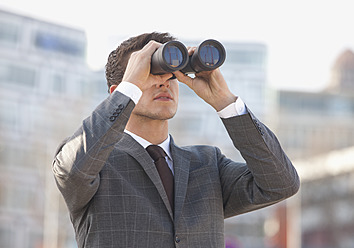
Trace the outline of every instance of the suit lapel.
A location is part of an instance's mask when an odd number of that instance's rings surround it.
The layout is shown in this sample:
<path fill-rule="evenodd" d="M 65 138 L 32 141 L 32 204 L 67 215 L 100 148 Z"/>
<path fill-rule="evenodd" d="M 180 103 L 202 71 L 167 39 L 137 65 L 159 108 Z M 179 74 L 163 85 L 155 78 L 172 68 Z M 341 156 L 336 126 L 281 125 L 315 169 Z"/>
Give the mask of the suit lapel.
<path fill-rule="evenodd" d="M 172 219 L 173 219 L 173 215 L 171 207 L 169 203 L 168 198 L 165 191 L 161 180 L 153 161 L 150 156 L 145 149 L 128 134 L 124 133 L 122 138 L 117 145 L 119 150 L 124 151 L 135 159 L 136 159 L 155 186 L 159 193 L 164 203 L 167 208 Z"/>
<path fill-rule="evenodd" d="M 181 213 L 183 205 L 185 200 L 188 182 L 189 177 L 189 173 L 191 153 L 190 152 L 179 147 L 175 145 L 173 140 L 171 137 L 171 144 L 170 142 L 171 149 L 171 153 L 173 161 L 174 167 L 174 175 L 175 183 L 174 181 L 175 193 L 175 220 L 176 222 Z"/>

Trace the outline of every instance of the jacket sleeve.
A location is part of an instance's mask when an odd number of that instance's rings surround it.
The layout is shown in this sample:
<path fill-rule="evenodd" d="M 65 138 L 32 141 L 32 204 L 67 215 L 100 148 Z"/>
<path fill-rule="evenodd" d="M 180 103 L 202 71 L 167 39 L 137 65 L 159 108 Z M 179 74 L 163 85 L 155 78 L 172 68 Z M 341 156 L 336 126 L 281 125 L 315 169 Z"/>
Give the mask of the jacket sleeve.
<path fill-rule="evenodd" d="M 283 150 L 275 135 L 248 110 L 248 114 L 234 117 L 222 120 L 234 145 L 240 152 L 246 163 L 246 165 L 234 162 L 220 155 L 219 162 L 219 168 L 223 197 L 223 201 L 225 213 L 225 218 L 257 209 L 270 205 L 285 199 L 293 195 L 298 191 L 300 184 L 299 178 L 297 173 L 291 162 Z"/>
<path fill-rule="evenodd" d="M 71 137 L 67 139 L 59 146 L 54 159 L 52 168 L 57 185 L 63 196 L 70 211 L 73 212 L 83 207 L 89 202 L 96 192 L 99 186 L 100 181 L 99 174 L 105 163 L 115 144 L 122 136 L 125 127 L 131 113 L 135 105 L 133 101 L 128 97 L 119 92 L 115 91 L 96 108 L 89 117 L 84 120 L 81 127 Z"/>

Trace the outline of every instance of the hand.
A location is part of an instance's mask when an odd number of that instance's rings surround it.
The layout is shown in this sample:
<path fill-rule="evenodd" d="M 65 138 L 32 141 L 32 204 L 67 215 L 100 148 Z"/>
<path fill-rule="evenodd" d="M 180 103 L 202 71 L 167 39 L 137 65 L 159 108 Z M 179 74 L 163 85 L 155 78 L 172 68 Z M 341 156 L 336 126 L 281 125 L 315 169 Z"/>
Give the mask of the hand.
<path fill-rule="evenodd" d="M 216 111 L 219 111 L 237 100 L 237 97 L 230 91 L 224 78 L 219 69 L 218 68 L 212 71 L 205 71 L 196 73 L 194 79 L 188 76 L 179 71 L 175 72 L 174 73 L 177 79 L 181 82 L 185 84 L 189 87 L 201 98 L 206 102 L 212 106 Z M 189 48 L 189 55 L 193 54 L 196 48 Z"/>
<path fill-rule="evenodd" d="M 152 55 L 162 44 L 152 40 L 140 50 L 132 53 L 129 59 L 122 81 L 126 81 L 136 85 L 143 91 L 149 88 L 155 84 L 162 84 L 167 80 L 172 77 L 172 73 L 169 73 L 161 75 L 154 75 L 150 74 L 151 58 Z"/>

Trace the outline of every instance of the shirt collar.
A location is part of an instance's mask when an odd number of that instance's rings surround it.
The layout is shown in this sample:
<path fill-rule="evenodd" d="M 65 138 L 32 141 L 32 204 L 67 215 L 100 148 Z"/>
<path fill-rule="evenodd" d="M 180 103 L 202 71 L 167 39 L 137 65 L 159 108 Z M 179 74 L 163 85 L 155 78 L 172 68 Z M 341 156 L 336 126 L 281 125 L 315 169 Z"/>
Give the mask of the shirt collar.
<path fill-rule="evenodd" d="M 149 145 L 151 145 L 153 144 L 143 138 L 127 130 L 124 130 L 124 132 L 128 134 L 133 138 L 142 146 L 143 146 L 145 150 Z M 157 145 L 163 148 L 169 158 L 170 159 L 172 160 L 171 152 L 170 147 L 170 135 L 168 135 L 168 137 L 161 143 Z"/>

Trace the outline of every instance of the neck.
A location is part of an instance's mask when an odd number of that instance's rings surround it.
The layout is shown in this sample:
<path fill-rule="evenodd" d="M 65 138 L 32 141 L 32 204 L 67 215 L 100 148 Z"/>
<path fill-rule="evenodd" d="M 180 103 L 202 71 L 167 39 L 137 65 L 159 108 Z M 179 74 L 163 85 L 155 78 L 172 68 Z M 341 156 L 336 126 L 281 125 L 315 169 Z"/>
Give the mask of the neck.
<path fill-rule="evenodd" d="M 154 144 L 159 144 L 166 140 L 168 136 L 168 121 L 166 120 L 153 120 L 146 118 L 134 118 L 132 115 L 126 126 L 126 129 L 131 132 Z"/>

